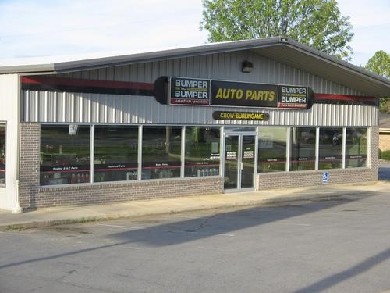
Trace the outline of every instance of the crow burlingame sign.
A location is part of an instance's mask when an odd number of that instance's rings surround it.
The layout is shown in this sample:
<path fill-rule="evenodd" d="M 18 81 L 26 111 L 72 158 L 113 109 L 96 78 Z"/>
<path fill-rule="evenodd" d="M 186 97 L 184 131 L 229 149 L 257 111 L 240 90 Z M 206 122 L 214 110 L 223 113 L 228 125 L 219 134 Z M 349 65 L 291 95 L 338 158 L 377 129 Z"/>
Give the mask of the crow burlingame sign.
<path fill-rule="evenodd" d="M 292 109 L 307 109 L 311 107 L 314 97 L 313 91 L 307 87 L 284 85 L 265 84 L 238 82 L 215 80 L 175 77 L 161 77 L 155 81 L 154 87 L 156 100 L 162 104 L 179 105 L 204 105 L 227 106 L 250 107 L 262 107 Z"/>
<path fill-rule="evenodd" d="M 216 120 L 250 120 L 263 121 L 267 121 L 269 118 L 269 114 L 267 113 L 244 112 L 238 112 L 218 111 L 214 111 L 213 114 L 213 118 Z"/>

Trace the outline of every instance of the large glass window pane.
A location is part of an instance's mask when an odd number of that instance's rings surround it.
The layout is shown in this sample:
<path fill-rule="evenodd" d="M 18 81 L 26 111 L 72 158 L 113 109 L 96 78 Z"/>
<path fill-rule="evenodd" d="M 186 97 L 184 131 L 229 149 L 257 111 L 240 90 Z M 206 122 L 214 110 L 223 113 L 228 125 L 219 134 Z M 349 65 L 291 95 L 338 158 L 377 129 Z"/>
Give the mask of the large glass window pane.
<path fill-rule="evenodd" d="M 6 161 L 5 154 L 5 129 L 6 131 L 5 125 L 0 125 L 0 185 L 3 184 L 5 184 L 5 167 Z"/>
<path fill-rule="evenodd" d="M 219 175 L 220 151 L 220 128 L 189 127 L 188 127 L 186 129 L 185 160 L 185 176 L 190 177 L 216 176 Z"/>
<path fill-rule="evenodd" d="M 333 169 L 342 167 L 342 128 L 320 128 L 319 147 L 319 169 L 323 170 L 324 169 Z"/>
<path fill-rule="evenodd" d="M 314 170 L 316 157 L 315 156 L 316 134 L 316 128 L 302 127 L 301 128 L 293 127 L 291 130 L 290 138 L 291 146 L 290 171 L 303 170 Z"/>
<path fill-rule="evenodd" d="M 150 179 L 167 178 L 180 177 L 181 161 L 181 134 L 182 130 L 181 127 L 173 127 L 167 126 L 165 127 L 144 127 L 143 130 L 142 155 L 142 179 Z"/>
<path fill-rule="evenodd" d="M 137 161 L 138 139 L 138 127 L 134 126 L 95 126 L 94 159 L 94 182 L 127 180 L 137 180 Z"/>
<path fill-rule="evenodd" d="M 41 131 L 41 171 L 40 175 L 41 185 L 64 184 L 73 184 L 90 182 L 90 126 L 70 125 L 68 126 L 42 126 Z"/>
<path fill-rule="evenodd" d="M 287 127 L 260 127 L 258 133 L 258 165 L 257 169 L 258 173 L 274 172 L 281 171 L 285 171 L 286 161 L 286 143 Z"/>
<path fill-rule="evenodd" d="M 367 166 L 367 128 L 347 128 L 346 133 L 346 167 L 363 167 Z"/>

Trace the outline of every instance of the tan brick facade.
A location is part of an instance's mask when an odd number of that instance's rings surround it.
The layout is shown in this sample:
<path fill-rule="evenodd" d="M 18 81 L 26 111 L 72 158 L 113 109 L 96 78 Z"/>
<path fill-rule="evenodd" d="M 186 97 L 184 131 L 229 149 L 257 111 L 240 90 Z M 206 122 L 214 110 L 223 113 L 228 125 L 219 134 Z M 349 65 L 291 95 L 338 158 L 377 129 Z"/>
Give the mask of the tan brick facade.
<path fill-rule="evenodd" d="M 19 175 L 20 181 L 19 196 L 20 204 L 23 209 L 28 208 L 35 208 L 35 201 L 37 190 L 39 186 L 40 176 L 40 148 L 41 126 L 37 123 L 20 123 L 20 150 Z"/>
<path fill-rule="evenodd" d="M 288 172 L 272 173 L 258 174 L 258 186 L 259 190 L 270 189 L 279 189 L 297 187 L 303 187 L 320 185 L 324 184 L 322 180 L 322 176 L 325 170 L 318 170 L 319 171 L 300 171 Z M 350 168 L 348 169 L 342 169 L 326 170 L 329 174 L 328 180 L 328 184 L 355 183 L 359 183 L 369 181 L 376 181 L 378 178 L 378 171 L 374 172 L 372 169 L 364 168 Z"/>
<path fill-rule="evenodd" d="M 223 193 L 222 179 L 218 177 L 203 177 L 201 178 L 184 178 L 142 181 L 116 182 L 89 184 L 81 184 L 58 186 L 47 186 L 38 188 L 35 197 L 35 207 L 42 207 L 68 205 L 83 204 L 103 204 L 113 202 L 120 202 L 134 200 L 161 198 L 169 198 L 183 196 L 192 196 Z"/>

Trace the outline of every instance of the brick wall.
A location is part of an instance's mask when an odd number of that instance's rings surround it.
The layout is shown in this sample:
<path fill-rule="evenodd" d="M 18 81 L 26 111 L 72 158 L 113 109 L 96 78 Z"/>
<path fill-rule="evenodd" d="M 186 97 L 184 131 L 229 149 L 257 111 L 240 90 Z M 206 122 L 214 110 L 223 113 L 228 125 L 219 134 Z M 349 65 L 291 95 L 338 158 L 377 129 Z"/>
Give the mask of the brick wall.
<path fill-rule="evenodd" d="M 47 186 L 38 188 L 35 199 L 35 208 L 42 207 L 81 204 L 103 204 L 105 203 L 158 198 L 169 198 L 183 196 L 193 196 L 211 194 L 219 194 L 223 192 L 222 178 L 216 177 L 201 177 L 199 178 L 187 178 L 167 179 L 144 181 L 114 182 L 110 182 L 91 184 L 84 184 L 57 186 Z"/>
<path fill-rule="evenodd" d="M 371 169 L 375 176 L 376 176 L 376 180 L 378 180 L 379 157 L 379 128 L 377 127 L 373 127 L 371 130 L 371 150 L 369 147 L 368 151 L 372 150 L 371 151 Z"/>
<path fill-rule="evenodd" d="M 39 188 L 40 174 L 40 141 L 41 131 L 40 124 L 36 123 L 20 123 L 20 130 L 21 135 L 20 140 L 20 149 L 19 176 L 20 180 L 19 195 L 20 204 L 22 208 L 27 208 L 34 207 L 34 203 L 38 186 Z"/>
<path fill-rule="evenodd" d="M 322 176 L 325 170 L 320 170 L 316 171 L 305 171 L 283 172 L 263 173 L 257 175 L 258 188 L 259 190 L 270 189 L 275 189 L 295 187 L 301 187 L 321 185 L 323 184 L 322 180 Z M 378 178 L 378 172 L 374 172 L 372 169 L 366 168 L 350 168 L 346 169 L 342 169 L 326 170 L 329 174 L 328 184 L 353 183 L 358 183 L 372 181 L 376 181 Z"/>

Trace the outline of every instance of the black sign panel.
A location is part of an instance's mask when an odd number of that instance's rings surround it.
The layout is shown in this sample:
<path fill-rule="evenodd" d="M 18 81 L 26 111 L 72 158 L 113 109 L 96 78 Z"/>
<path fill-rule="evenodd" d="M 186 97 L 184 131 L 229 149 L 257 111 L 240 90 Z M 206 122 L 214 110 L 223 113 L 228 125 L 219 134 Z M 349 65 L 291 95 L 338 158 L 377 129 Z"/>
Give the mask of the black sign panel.
<path fill-rule="evenodd" d="M 211 104 L 214 105 L 239 106 L 260 107 L 277 107 L 277 86 L 269 84 L 261 84 L 245 83 L 225 81 L 220 81 L 212 80 L 211 85 Z"/>
<path fill-rule="evenodd" d="M 175 105 L 210 105 L 210 80 L 204 79 L 178 78 L 171 78 L 171 87 L 170 104 Z"/>
<path fill-rule="evenodd" d="M 155 80 L 154 85 L 154 98 L 161 104 L 166 105 L 168 102 L 168 95 L 169 79 L 168 77 L 162 76 Z"/>
<path fill-rule="evenodd" d="M 154 93 L 156 100 L 162 104 L 179 105 L 214 105 L 244 107 L 261 107 L 291 109 L 307 109 L 312 106 L 314 99 L 314 92 L 308 87 L 285 85 L 250 83 L 202 79 L 174 77 L 159 77 L 154 84 Z"/>
<path fill-rule="evenodd" d="M 57 173 L 64 172 L 74 172 L 85 171 L 89 171 L 90 167 L 89 165 L 69 165 L 65 166 L 41 166 L 40 169 L 43 172 L 59 172 Z"/>

